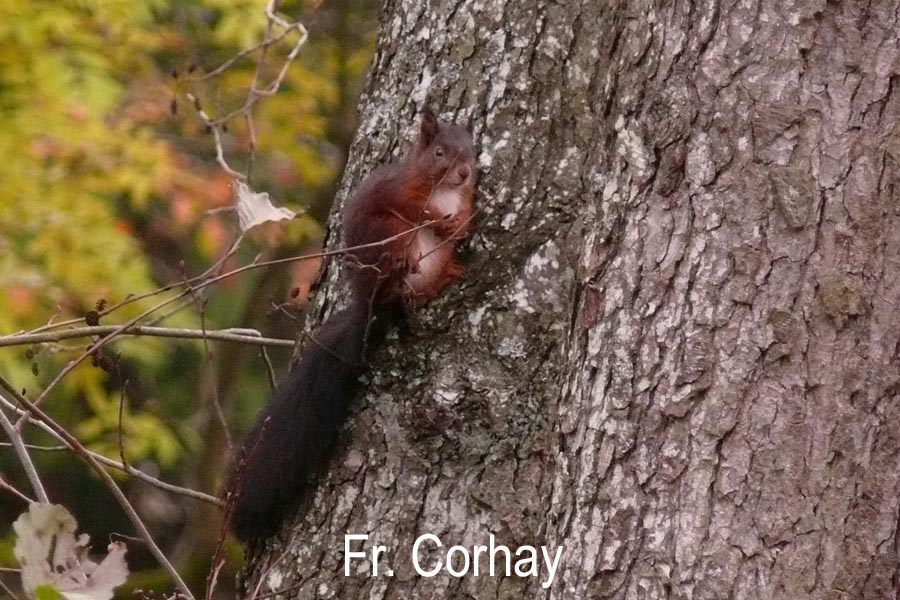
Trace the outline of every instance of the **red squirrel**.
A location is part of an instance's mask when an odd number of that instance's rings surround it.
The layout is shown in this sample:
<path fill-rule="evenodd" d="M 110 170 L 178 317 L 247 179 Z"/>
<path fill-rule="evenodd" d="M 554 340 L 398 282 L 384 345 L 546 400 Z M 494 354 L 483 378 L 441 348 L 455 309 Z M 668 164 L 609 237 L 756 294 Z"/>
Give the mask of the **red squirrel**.
<path fill-rule="evenodd" d="M 350 280 L 357 294 L 376 299 L 380 303 L 404 300 L 415 306 L 422 305 L 463 272 L 454 258 L 455 242 L 464 237 L 471 219 L 475 172 L 474 146 L 470 132 L 462 126 L 438 122 L 432 111 L 425 109 L 421 122 L 419 139 L 413 151 L 402 161 L 380 167 L 363 182 L 347 203 L 343 215 L 345 239 L 358 268 Z M 385 245 L 369 245 L 395 236 L 401 237 Z"/>
<path fill-rule="evenodd" d="M 472 215 L 472 199 L 476 175 L 474 146 L 471 134 L 462 126 L 440 121 L 426 108 L 421 119 L 418 141 L 405 158 L 372 171 L 346 202 L 342 217 L 345 246 L 350 259 L 344 272 L 351 292 L 346 308 L 331 315 L 306 344 L 286 379 L 276 387 L 267 405 L 232 460 L 226 488 L 230 527 L 238 538 L 249 542 L 272 535 L 322 470 L 344 422 L 357 387 L 366 349 L 381 339 L 386 324 L 398 314 L 426 303 L 463 272 L 455 258 L 455 244 L 466 235 Z"/>

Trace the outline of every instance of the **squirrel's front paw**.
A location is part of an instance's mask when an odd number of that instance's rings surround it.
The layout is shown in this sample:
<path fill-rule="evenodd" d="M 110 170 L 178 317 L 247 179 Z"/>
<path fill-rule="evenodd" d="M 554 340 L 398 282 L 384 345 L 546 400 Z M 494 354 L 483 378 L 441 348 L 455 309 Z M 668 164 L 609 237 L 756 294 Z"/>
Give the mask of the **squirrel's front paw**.
<path fill-rule="evenodd" d="M 462 230 L 464 223 L 459 214 L 454 213 L 445 215 L 434 223 L 432 227 L 442 236 L 446 237 L 457 234 Z"/>

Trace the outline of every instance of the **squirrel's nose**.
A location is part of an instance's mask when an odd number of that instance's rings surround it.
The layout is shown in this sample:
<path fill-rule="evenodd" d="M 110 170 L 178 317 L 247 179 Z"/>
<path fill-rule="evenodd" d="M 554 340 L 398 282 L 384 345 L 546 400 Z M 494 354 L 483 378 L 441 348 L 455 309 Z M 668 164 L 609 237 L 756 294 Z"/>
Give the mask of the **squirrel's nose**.
<path fill-rule="evenodd" d="M 471 168 L 467 165 L 463 164 L 456 170 L 459 176 L 462 181 L 466 181 L 469 177 L 471 173 Z"/>

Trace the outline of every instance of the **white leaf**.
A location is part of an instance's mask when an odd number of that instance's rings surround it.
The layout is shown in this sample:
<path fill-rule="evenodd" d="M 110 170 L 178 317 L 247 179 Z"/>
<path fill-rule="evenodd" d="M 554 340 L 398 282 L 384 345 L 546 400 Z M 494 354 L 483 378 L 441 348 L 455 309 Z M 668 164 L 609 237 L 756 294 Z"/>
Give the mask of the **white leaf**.
<path fill-rule="evenodd" d="M 13 525 L 16 535 L 14 553 L 20 564 L 23 587 L 30 597 L 34 597 L 34 589 L 41 585 L 51 585 L 64 597 L 73 600 L 109 600 L 113 595 L 113 589 L 125 581 L 129 572 L 124 557 L 126 549 L 123 543 L 113 542 L 108 547 L 109 552 L 99 564 L 88 558 L 89 538 L 85 533 L 76 538 L 77 522 L 63 506 L 50 504 L 31 503 L 28 512 L 21 514 Z"/>
<path fill-rule="evenodd" d="M 264 192 L 260 193 L 253 192 L 244 182 L 238 181 L 235 188 L 236 196 L 236 208 L 239 219 L 239 225 L 242 232 L 246 232 L 251 229 L 265 223 L 294 219 L 296 213 L 284 207 L 276 207 L 271 203 L 268 193 Z"/>

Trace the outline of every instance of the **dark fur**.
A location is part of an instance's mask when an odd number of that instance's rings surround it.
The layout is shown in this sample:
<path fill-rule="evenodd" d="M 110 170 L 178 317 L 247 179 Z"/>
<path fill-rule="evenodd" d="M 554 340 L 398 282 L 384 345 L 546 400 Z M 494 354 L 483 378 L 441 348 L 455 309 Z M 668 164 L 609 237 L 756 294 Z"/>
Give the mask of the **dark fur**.
<path fill-rule="evenodd" d="M 245 541 L 270 536 L 293 507 L 304 489 L 323 467 L 347 416 L 351 400 L 358 385 L 365 342 L 373 340 L 375 322 L 370 323 L 368 303 L 356 300 L 346 309 L 332 315 L 305 345 L 298 361 L 284 381 L 278 385 L 266 407 L 235 457 L 229 479 L 227 490 L 239 489 L 231 517 L 231 528 L 238 538 Z"/>

